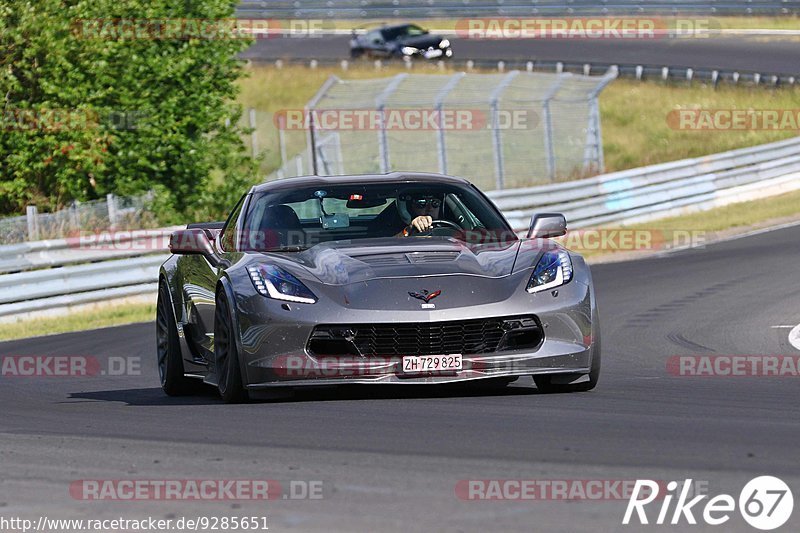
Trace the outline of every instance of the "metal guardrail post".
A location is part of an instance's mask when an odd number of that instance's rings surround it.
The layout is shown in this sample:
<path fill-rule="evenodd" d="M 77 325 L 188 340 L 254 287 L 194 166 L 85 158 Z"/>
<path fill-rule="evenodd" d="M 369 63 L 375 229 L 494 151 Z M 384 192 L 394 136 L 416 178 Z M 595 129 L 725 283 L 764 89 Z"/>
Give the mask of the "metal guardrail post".
<path fill-rule="evenodd" d="M 249 126 L 251 129 L 251 144 L 252 156 L 255 160 L 258 156 L 259 151 L 258 146 L 258 135 L 256 127 L 257 126 L 256 115 L 256 110 L 253 108 L 249 108 Z"/>
<path fill-rule="evenodd" d="M 314 175 L 318 175 L 318 168 L 316 156 L 316 146 L 314 117 L 314 113 L 319 102 L 331 88 L 334 85 L 342 81 L 336 76 L 330 76 L 309 103 L 305 106 L 304 110 L 307 126 L 307 152 L 311 166 Z M 302 175 L 302 171 L 298 175 Z"/>
<path fill-rule="evenodd" d="M 108 216 L 111 229 L 117 224 L 117 209 L 115 196 L 110 192 L 107 196 L 107 202 Z"/>
<path fill-rule="evenodd" d="M 28 238 L 29 241 L 34 241 L 39 239 L 39 229 L 37 215 L 38 215 L 38 211 L 36 206 L 27 206 L 26 211 Z"/>
<path fill-rule="evenodd" d="M 584 155 L 584 169 L 588 169 L 594 161 L 597 163 L 597 172 L 604 172 L 604 153 L 602 141 L 602 129 L 598 98 L 601 91 L 610 83 L 618 77 L 619 72 L 617 67 L 612 66 L 601 79 L 598 84 L 588 96 L 590 104 L 589 124 L 587 130 L 587 134 L 586 149 Z"/>
<path fill-rule="evenodd" d="M 279 115 L 278 120 L 278 126 L 279 148 L 281 160 L 280 168 L 284 166 L 288 163 L 286 143 L 285 133 L 286 123 L 286 115 Z"/>
<path fill-rule="evenodd" d="M 70 224 L 72 231 L 80 231 L 80 221 L 78 213 L 78 201 L 73 201 L 68 209 Z"/>
<path fill-rule="evenodd" d="M 562 73 L 554 83 L 550 87 L 544 97 L 542 105 L 542 109 L 544 129 L 544 142 L 547 176 L 551 182 L 555 180 L 556 172 L 556 161 L 553 137 L 553 131 L 552 114 L 550 108 L 550 102 L 554 97 L 558 90 L 565 80 L 571 77 L 572 73 Z"/>
<path fill-rule="evenodd" d="M 385 106 L 388 99 L 396 90 L 402 81 L 408 77 L 408 73 L 402 73 L 395 76 L 376 99 L 375 106 L 378 112 L 379 124 L 378 136 L 379 158 L 382 173 L 388 173 L 390 168 L 389 149 L 386 128 Z"/>
<path fill-rule="evenodd" d="M 441 174 L 448 174 L 445 131 L 443 126 L 444 122 L 442 117 L 444 101 L 446 97 L 455 87 L 466 74 L 462 72 L 454 75 L 437 94 L 434 105 L 439 119 L 438 142 L 438 156 L 439 170 Z"/>
<path fill-rule="evenodd" d="M 520 72 L 516 70 L 507 74 L 497 87 L 491 93 L 489 101 L 492 112 L 492 126 L 495 166 L 496 168 L 496 185 L 499 191 L 504 188 L 504 174 L 505 174 L 503 150 L 499 119 L 499 100 L 501 95 L 514 79 L 518 76 Z"/>

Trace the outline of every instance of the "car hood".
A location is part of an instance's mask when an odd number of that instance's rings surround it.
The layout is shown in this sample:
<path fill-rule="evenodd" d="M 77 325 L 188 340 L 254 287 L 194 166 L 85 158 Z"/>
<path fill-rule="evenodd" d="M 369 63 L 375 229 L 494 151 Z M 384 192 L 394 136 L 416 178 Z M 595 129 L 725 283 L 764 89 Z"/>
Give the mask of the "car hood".
<path fill-rule="evenodd" d="M 273 264 L 279 265 L 302 279 L 320 282 L 327 285 L 342 285 L 386 278 L 411 278 L 440 275 L 470 275 L 488 278 L 498 278 L 508 276 L 513 272 L 520 246 L 520 240 L 502 244 L 468 244 L 455 239 L 415 239 L 411 242 L 395 239 L 365 239 L 356 241 L 337 241 L 320 244 L 300 253 L 265 253 Z"/>
<path fill-rule="evenodd" d="M 427 49 L 431 47 L 435 48 L 439 46 L 443 39 L 442 37 L 431 35 L 421 35 L 419 36 L 402 38 L 397 40 L 398 46 L 409 46 L 421 49 Z"/>

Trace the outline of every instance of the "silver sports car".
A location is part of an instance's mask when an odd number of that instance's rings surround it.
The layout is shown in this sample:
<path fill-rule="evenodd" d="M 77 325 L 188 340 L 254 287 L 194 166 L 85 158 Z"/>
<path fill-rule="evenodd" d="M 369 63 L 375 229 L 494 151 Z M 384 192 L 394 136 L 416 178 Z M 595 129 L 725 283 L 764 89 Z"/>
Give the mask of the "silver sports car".
<path fill-rule="evenodd" d="M 583 259 L 550 239 L 566 234 L 565 217 L 553 213 L 533 216 L 527 238 L 519 238 L 489 199 L 465 179 L 439 175 L 396 173 L 387 175 L 290 178 L 256 186 L 243 196 L 224 223 L 192 224 L 170 236 L 172 256 L 160 268 L 157 314 L 158 364 L 163 390 L 169 395 L 189 393 L 200 379 L 217 387 L 225 402 L 272 397 L 295 387 L 344 384 L 439 384 L 455 382 L 479 382 L 503 385 L 523 376 L 532 376 L 541 392 L 586 391 L 596 387 L 600 369 L 600 332 L 591 274 Z"/>

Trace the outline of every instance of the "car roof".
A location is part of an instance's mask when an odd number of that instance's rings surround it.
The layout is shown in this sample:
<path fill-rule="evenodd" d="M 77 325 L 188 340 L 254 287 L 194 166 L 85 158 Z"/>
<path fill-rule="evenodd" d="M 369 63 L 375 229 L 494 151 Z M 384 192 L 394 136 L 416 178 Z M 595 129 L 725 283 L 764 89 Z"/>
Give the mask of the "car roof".
<path fill-rule="evenodd" d="M 394 172 L 387 174 L 349 175 L 337 176 L 309 176 L 285 178 L 264 183 L 253 187 L 252 192 L 269 192 L 306 187 L 354 184 L 383 183 L 406 184 L 426 183 L 447 184 L 466 186 L 471 185 L 469 181 L 463 178 L 439 174 L 411 172 Z"/>

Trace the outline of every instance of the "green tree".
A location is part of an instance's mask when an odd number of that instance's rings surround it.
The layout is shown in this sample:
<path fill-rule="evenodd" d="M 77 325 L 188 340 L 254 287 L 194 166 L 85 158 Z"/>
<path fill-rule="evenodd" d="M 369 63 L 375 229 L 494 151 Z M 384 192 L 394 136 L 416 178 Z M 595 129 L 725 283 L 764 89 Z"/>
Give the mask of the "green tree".
<path fill-rule="evenodd" d="M 10 5 L 0 4 L 0 93 L 3 98 L 3 127 L 0 131 L 0 214 L 19 211 L 29 202 L 56 209 L 73 200 L 90 200 L 111 192 L 128 195 L 156 189 L 161 216 L 218 217 L 230 206 L 230 202 L 255 176 L 255 167 L 242 144 L 235 82 L 243 73 L 236 55 L 250 43 L 232 30 L 233 2 L 218 0 L 176 2 L 167 0 L 21 0 Z"/>

